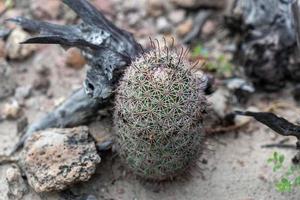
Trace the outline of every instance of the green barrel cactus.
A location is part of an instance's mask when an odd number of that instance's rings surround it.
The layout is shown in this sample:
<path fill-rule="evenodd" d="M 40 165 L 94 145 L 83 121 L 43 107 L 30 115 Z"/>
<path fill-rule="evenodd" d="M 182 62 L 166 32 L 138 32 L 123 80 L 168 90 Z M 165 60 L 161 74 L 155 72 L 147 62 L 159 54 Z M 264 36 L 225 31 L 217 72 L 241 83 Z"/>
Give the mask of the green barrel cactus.
<path fill-rule="evenodd" d="M 207 103 L 204 93 L 204 81 L 199 78 L 194 77 L 190 70 L 190 63 L 185 60 L 184 56 L 168 49 L 164 47 L 164 50 L 158 49 L 153 50 L 137 59 L 127 68 L 118 88 L 116 94 L 114 120 L 120 156 L 131 170 L 137 175 L 148 180 L 160 181 L 173 178 L 181 173 L 197 160 L 201 152 L 204 138 L 204 131 L 202 127 L 202 120 L 207 107 Z"/>

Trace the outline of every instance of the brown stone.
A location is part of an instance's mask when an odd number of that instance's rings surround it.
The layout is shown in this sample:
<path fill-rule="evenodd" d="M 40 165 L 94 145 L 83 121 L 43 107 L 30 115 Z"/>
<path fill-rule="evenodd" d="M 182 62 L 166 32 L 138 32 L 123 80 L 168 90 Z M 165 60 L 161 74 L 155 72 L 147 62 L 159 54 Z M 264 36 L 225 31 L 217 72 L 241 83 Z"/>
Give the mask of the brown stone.
<path fill-rule="evenodd" d="M 76 48 L 70 48 L 67 52 L 66 58 L 66 62 L 67 66 L 68 66 L 75 69 L 82 69 L 86 63 L 86 61 L 82 54 L 80 50 Z"/>
<path fill-rule="evenodd" d="M 179 37 L 183 37 L 192 30 L 193 24 L 193 23 L 192 19 L 188 19 L 186 20 L 177 27 L 176 32 Z"/>
<path fill-rule="evenodd" d="M 50 129 L 36 133 L 26 142 L 23 154 L 23 166 L 30 185 L 36 192 L 46 192 L 63 190 L 76 183 L 89 180 L 91 176 L 95 173 L 96 166 L 101 160 L 96 150 L 94 142 L 89 135 L 89 131 L 87 127 L 76 127 L 78 128 L 64 129 Z"/>

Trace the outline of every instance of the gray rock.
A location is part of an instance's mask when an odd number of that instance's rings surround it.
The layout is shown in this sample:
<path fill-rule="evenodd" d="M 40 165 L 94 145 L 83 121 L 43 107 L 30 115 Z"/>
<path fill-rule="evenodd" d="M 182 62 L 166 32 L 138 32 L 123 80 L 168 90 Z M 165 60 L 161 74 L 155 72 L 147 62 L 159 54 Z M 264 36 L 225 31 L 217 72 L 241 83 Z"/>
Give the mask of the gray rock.
<path fill-rule="evenodd" d="M 1 59 L 0 60 L 0 100 L 9 96 L 13 94 L 16 87 L 16 83 L 12 77 L 12 72 L 11 68 L 5 60 Z"/>
<path fill-rule="evenodd" d="M 4 104 L 1 110 L 1 114 L 5 119 L 9 119 L 13 120 L 19 118 L 22 114 L 22 110 L 19 103 L 15 100 L 14 99 L 10 102 L 8 102 Z"/>
<path fill-rule="evenodd" d="M 18 166 L 16 165 L 12 165 L 11 167 L 7 169 L 6 175 L 6 179 L 8 186 L 8 190 L 7 195 L 8 199 L 15 200 L 19 200 L 23 199 L 23 197 L 28 191 L 27 185 L 22 177 L 21 172 Z"/>
<path fill-rule="evenodd" d="M 137 12 L 131 12 L 133 13 L 129 13 L 128 16 L 128 23 L 130 26 L 134 26 L 144 17 L 142 16 L 141 15 L 141 14 Z"/>
<path fill-rule="evenodd" d="M 186 11 L 182 9 L 177 9 L 179 10 L 175 10 L 171 11 L 168 15 L 168 18 L 172 23 L 176 25 L 180 23 L 185 19 Z"/>
<path fill-rule="evenodd" d="M 156 26 L 158 31 L 161 32 L 169 32 L 171 29 L 171 25 L 165 17 L 159 17 L 158 19 L 157 17 Z"/>
<path fill-rule="evenodd" d="M 95 144 L 89 135 L 89 131 L 87 127 L 76 127 L 78 128 L 66 129 L 50 129 L 36 133 L 26 142 L 23 154 L 23 166 L 30 185 L 36 192 L 46 192 L 63 190 L 76 183 L 89 180 L 91 176 L 95 173 L 96 166 L 101 160 L 96 150 Z"/>
<path fill-rule="evenodd" d="M 230 111 L 230 101 L 229 99 L 231 95 L 229 91 L 227 89 L 223 88 L 220 88 L 212 94 L 208 99 L 212 106 L 212 110 L 221 118 L 224 118 L 226 114 Z"/>

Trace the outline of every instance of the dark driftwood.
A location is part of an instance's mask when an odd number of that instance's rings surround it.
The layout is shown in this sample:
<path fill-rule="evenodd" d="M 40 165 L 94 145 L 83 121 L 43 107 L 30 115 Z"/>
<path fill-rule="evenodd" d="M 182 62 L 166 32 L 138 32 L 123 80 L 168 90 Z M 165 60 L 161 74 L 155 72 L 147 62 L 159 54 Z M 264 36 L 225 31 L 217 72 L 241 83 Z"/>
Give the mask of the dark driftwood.
<path fill-rule="evenodd" d="M 283 136 L 293 136 L 300 140 L 300 126 L 295 125 L 287 121 L 286 119 L 279 117 L 272 113 L 266 112 L 252 112 L 248 111 L 244 112 L 240 111 L 236 111 L 236 114 L 241 115 L 250 116 L 254 118 L 258 121 L 267 126 L 279 134 Z"/>
<path fill-rule="evenodd" d="M 272 113 L 264 112 L 256 112 L 244 111 L 246 112 L 241 111 L 238 111 L 234 112 L 238 115 L 241 115 L 248 116 L 252 117 L 263 124 L 267 126 L 273 130 L 277 133 L 283 136 L 293 136 L 297 138 L 296 148 L 299 152 L 294 156 L 293 160 L 292 158 L 293 163 L 298 164 L 300 163 L 300 126 L 296 125 L 293 124 L 286 120 L 286 119 L 279 117 Z M 290 146 L 279 144 L 274 146 L 281 147 L 290 147 Z"/>
<path fill-rule="evenodd" d="M 295 55 L 299 56 L 297 49 L 297 44 L 296 27 L 298 26 L 296 17 L 299 10 L 298 2 L 294 0 L 236 0 L 235 6 L 232 10 L 232 14 L 228 19 L 228 24 L 234 34 L 239 33 L 240 37 L 236 54 L 236 58 L 242 58 L 240 64 L 244 66 L 245 72 L 252 80 L 259 87 L 270 90 L 276 90 L 281 88 L 285 85 L 286 81 L 291 79 L 298 82 L 300 81 L 300 61 Z"/>
<path fill-rule="evenodd" d="M 139 53 L 140 47 L 131 34 L 118 28 L 105 18 L 102 13 L 97 10 L 86 0 L 62 0 L 67 5 L 79 15 L 83 22 L 82 24 L 69 26 L 56 25 L 44 22 L 36 21 L 20 17 L 8 20 L 18 24 L 27 30 L 33 33 L 39 34 L 23 42 L 24 44 L 31 43 L 36 43 L 59 44 L 65 47 L 76 47 L 81 49 L 88 62 L 88 70 L 84 84 L 84 88 L 76 92 L 72 95 L 62 104 L 53 111 L 40 120 L 37 121 L 30 125 L 13 152 L 23 145 L 28 137 L 38 130 L 55 127 L 70 127 L 84 124 L 90 121 L 91 118 L 96 116 L 98 110 L 106 106 L 112 96 L 113 91 L 122 72 Z"/>

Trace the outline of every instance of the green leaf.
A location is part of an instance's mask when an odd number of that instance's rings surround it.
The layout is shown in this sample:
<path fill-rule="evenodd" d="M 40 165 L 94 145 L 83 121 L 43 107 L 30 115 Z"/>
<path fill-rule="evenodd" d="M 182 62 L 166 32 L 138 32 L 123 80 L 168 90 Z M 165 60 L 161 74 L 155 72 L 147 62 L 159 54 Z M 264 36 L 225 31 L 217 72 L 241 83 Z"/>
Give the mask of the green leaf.
<path fill-rule="evenodd" d="M 299 186 L 300 184 L 300 176 L 299 176 L 297 177 L 296 177 L 294 181 L 294 185 Z"/>
<path fill-rule="evenodd" d="M 274 152 L 273 155 L 274 160 L 277 161 L 278 159 L 278 153 L 276 152 Z"/>
<path fill-rule="evenodd" d="M 292 183 L 286 178 L 282 178 L 280 182 L 276 183 L 276 189 L 280 192 L 291 192 L 292 188 Z"/>
<path fill-rule="evenodd" d="M 282 164 L 284 161 L 284 157 L 285 159 L 284 155 L 280 155 L 279 158 L 279 162 Z"/>

